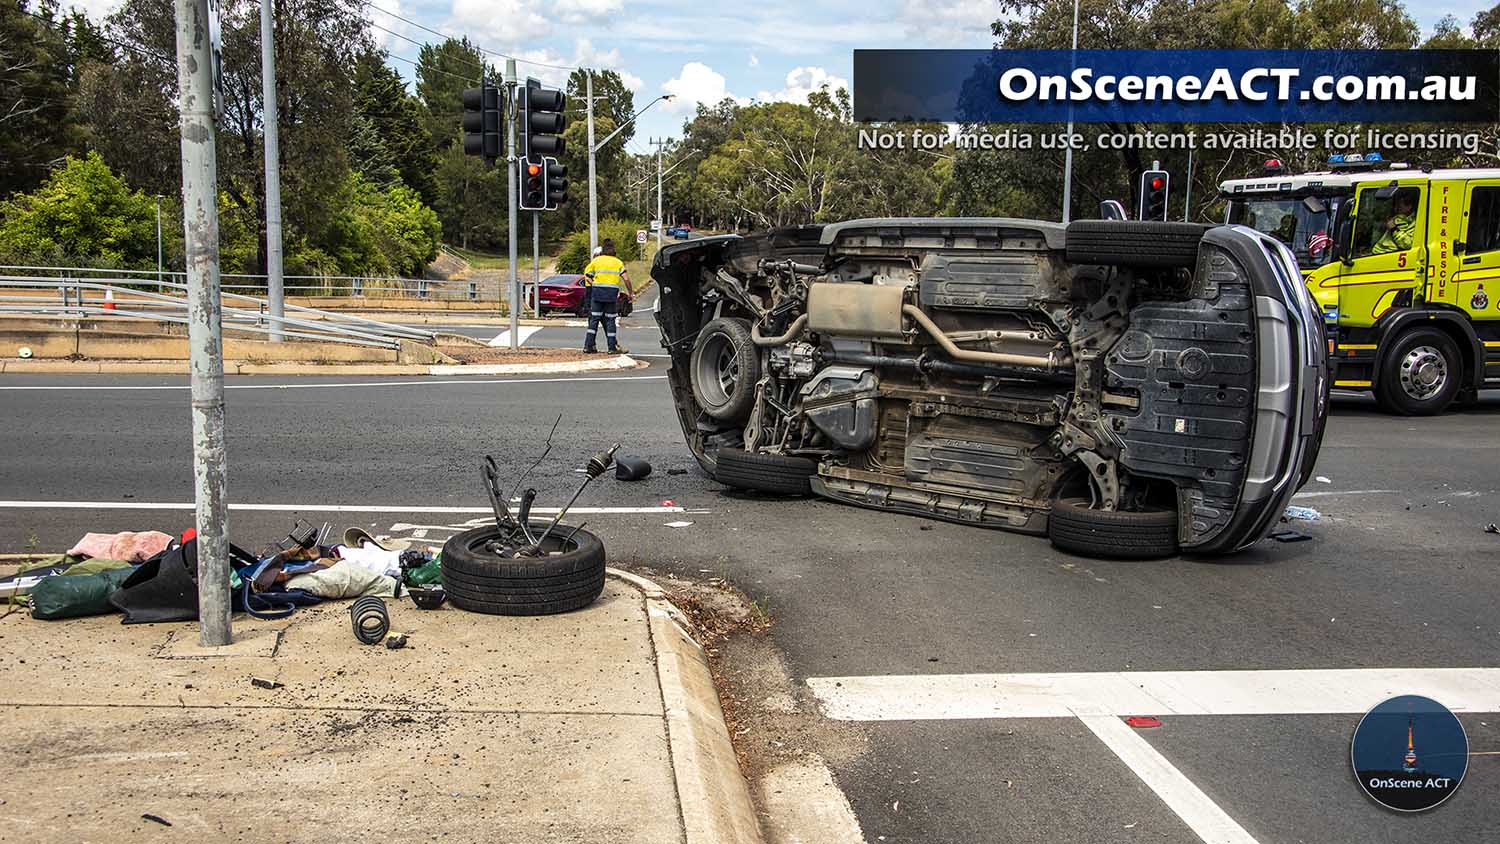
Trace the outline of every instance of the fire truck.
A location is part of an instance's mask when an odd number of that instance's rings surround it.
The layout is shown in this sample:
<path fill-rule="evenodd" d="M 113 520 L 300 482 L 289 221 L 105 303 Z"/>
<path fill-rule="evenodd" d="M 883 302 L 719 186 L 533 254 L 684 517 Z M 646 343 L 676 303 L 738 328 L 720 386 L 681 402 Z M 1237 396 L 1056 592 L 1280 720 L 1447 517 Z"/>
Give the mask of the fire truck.
<path fill-rule="evenodd" d="M 1334 388 L 1372 391 L 1383 410 L 1404 415 L 1437 415 L 1457 400 L 1469 400 L 1482 388 L 1500 388 L 1500 169 L 1435 169 L 1390 162 L 1373 153 L 1333 156 L 1325 171 L 1292 174 L 1277 160 L 1268 161 L 1261 176 L 1223 181 L 1219 193 L 1227 202 L 1227 222 L 1255 228 L 1287 244 L 1297 258 L 1305 280 L 1322 309 Z"/>

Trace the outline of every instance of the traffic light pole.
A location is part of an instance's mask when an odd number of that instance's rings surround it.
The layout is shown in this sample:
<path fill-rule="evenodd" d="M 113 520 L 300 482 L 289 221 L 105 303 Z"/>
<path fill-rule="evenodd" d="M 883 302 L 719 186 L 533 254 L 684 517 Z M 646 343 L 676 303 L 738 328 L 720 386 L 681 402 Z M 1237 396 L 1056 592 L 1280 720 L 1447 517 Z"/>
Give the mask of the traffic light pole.
<path fill-rule="evenodd" d="M 513 350 L 519 350 L 519 311 L 521 300 L 520 286 L 517 270 L 517 204 L 518 196 L 516 102 L 517 73 L 515 59 L 507 59 L 505 77 L 508 117 L 507 169 L 508 191 L 508 246 L 510 293 L 509 316 L 509 347 Z"/>
<path fill-rule="evenodd" d="M 534 278 L 532 308 L 534 316 L 541 317 L 539 301 L 540 267 L 539 260 L 539 244 L 540 212 L 533 212 L 532 224 L 533 232 L 533 258 Z"/>
<path fill-rule="evenodd" d="M 209 0 L 175 0 L 176 58 L 179 88 L 179 109 L 190 369 L 200 643 L 208 648 L 231 644 L 229 542 L 228 538 L 225 442 L 225 419 L 216 171 L 214 63 Z"/>

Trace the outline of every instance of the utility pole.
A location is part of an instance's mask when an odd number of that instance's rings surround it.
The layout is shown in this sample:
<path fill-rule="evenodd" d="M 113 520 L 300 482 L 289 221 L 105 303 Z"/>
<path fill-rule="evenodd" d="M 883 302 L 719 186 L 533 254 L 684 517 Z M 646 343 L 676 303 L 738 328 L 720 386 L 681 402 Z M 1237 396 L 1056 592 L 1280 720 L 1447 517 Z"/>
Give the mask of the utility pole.
<path fill-rule="evenodd" d="M 519 311 L 521 300 L 520 284 L 517 269 L 517 244 L 516 240 L 518 184 L 517 165 L 517 109 L 516 90 L 518 79 L 515 59 L 507 59 L 505 74 L 507 121 L 509 127 L 506 159 L 507 163 L 508 198 L 508 246 L 510 293 L 509 316 L 509 347 L 513 350 L 519 350 Z"/>
<path fill-rule="evenodd" d="M 597 222 L 596 154 L 594 112 L 594 101 L 592 85 L 592 69 L 585 69 L 586 79 L 585 93 L 588 154 L 587 158 L 588 170 L 589 227 L 590 256 L 598 245 Z"/>
<path fill-rule="evenodd" d="M 657 207 L 656 211 L 657 231 L 657 248 L 658 254 L 662 248 L 665 224 L 663 214 L 663 205 L 662 152 L 666 139 L 653 139 L 650 142 L 657 147 Z"/>
<path fill-rule="evenodd" d="M 271 317 L 270 336 L 271 341 L 282 341 L 284 337 L 280 318 L 284 316 L 282 225 L 279 166 L 279 125 L 274 54 L 272 0 L 261 0 L 260 9 L 263 91 L 263 119 L 266 219 L 266 246 L 268 309 Z"/>
<path fill-rule="evenodd" d="M 209 0 L 174 0 L 186 257 L 185 262 L 188 302 L 191 395 L 198 567 L 197 578 L 201 645 L 223 646 L 231 643 L 229 545 L 228 541 L 219 252 L 215 138 L 215 45 L 210 33 L 217 30 Z"/>
<path fill-rule="evenodd" d="M 1065 226 L 1070 220 L 1072 166 L 1073 160 L 1073 153 L 1071 141 L 1074 130 L 1073 107 L 1070 103 L 1069 108 L 1069 119 L 1067 125 L 1067 132 L 1069 143 L 1065 150 L 1064 185 L 1062 203 L 1062 222 Z M 1076 67 L 1076 54 L 1078 47 L 1079 0 L 1074 0 L 1073 7 L 1072 48 L 1073 54 L 1072 65 Z"/>

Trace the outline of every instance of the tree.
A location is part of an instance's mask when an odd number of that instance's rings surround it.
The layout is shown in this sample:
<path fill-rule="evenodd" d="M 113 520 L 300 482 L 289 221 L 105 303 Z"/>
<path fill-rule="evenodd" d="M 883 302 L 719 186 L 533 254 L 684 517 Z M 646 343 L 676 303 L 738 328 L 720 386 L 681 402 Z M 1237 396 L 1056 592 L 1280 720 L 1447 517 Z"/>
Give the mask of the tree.
<path fill-rule="evenodd" d="M 0 197 L 37 186 L 54 163 L 77 148 L 78 133 L 70 115 L 72 63 L 66 37 L 66 20 L 58 17 L 55 2 L 45 2 L 32 11 L 24 0 L 0 0 Z"/>
<path fill-rule="evenodd" d="M 429 141 L 435 153 L 441 154 L 454 142 L 461 123 L 463 108 L 461 99 L 463 90 L 481 85 L 481 78 L 493 76 L 487 69 L 482 54 L 466 39 L 450 39 L 438 45 L 426 44 L 421 47 L 416 66 L 416 95 L 426 110 L 425 120 Z"/>
<path fill-rule="evenodd" d="M 155 200 L 138 190 L 132 191 L 122 178 L 112 173 L 99 154 L 91 152 L 82 158 L 69 157 L 35 192 L 17 195 L 0 204 L 0 252 L 13 262 L 42 261 L 66 265 L 82 263 L 142 270 L 155 265 Z"/>
<path fill-rule="evenodd" d="M 365 53 L 358 60 L 355 70 L 355 105 L 361 118 L 369 124 L 403 183 L 417 191 L 427 205 L 436 204 L 438 194 L 435 173 L 438 162 L 438 156 L 428 136 L 425 121 L 427 111 L 420 100 L 407 92 L 405 84 L 398 73 L 385 64 L 379 53 Z"/>

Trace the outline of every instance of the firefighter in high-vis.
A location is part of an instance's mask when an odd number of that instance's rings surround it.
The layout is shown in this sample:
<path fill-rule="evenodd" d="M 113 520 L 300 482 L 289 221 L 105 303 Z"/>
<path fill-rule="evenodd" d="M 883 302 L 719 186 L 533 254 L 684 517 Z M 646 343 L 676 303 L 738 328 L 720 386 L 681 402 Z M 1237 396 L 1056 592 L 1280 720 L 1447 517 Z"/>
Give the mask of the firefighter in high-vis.
<path fill-rule="evenodd" d="M 597 333 L 599 325 L 603 321 L 609 353 L 622 353 L 627 350 L 619 346 L 617 339 L 616 315 L 619 293 L 622 284 L 628 284 L 628 273 L 623 263 L 616 255 L 615 245 L 612 239 L 604 239 L 598 253 L 585 267 L 584 274 L 588 288 L 590 315 L 583 348 L 586 353 L 597 353 Z"/>

